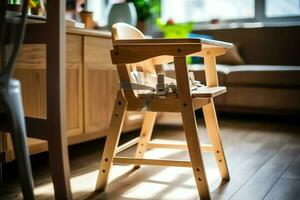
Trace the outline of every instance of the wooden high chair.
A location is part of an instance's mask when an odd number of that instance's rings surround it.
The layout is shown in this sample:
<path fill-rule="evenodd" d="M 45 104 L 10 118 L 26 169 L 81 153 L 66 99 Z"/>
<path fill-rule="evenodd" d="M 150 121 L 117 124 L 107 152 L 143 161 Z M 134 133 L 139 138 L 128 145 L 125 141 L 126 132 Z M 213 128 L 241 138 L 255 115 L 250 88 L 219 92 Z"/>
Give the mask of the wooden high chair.
<path fill-rule="evenodd" d="M 229 174 L 219 132 L 218 124 L 214 106 L 213 98 L 221 94 L 226 92 L 226 88 L 218 85 L 215 57 L 224 54 L 227 48 L 231 48 L 233 44 L 218 41 L 198 39 L 145 39 L 144 35 L 137 29 L 129 25 L 122 23 L 113 24 L 112 30 L 113 46 L 111 53 L 112 62 L 117 65 L 118 72 L 121 83 L 121 89 L 118 91 L 111 119 L 110 131 L 107 137 L 97 181 L 96 190 L 104 191 L 108 181 L 109 173 L 113 163 L 126 164 L 134 164 L 136 168 L 140 165 L 151 165 L 185 167 L 192 167 L 199 195 L 203 199 L 211 199 L 201 152 L 209 152 L 214 153 L 223 182 L 224 181 L 229 181 Z M 135 87 L 131 74 L 131 70 L 143 71 L 145 74 L 150 73 L 155 74 L 154 65 L 168 63 L 174 61 L 177 87 L 177 93 L 167 94 L 162 97 L 155 93 L 142 93 L 134 91 Z M 156 143 L 150 142 L 157 112 L 180 112 L 182 116 L 187 145 Z M 145 118 L 142 127 L 139 139 L 135 139 L 117 148 L 126 111 L 142 111 L 146 109 Z M 191 91 L 186 60 L 187 55 L 199 56 L 204 57 L 206 81 L 207 86 L 199 87 L 195 90 Z M 162 159 L 147 159 L 143 158 L 145 151 L 151 148 L 163 148 L 188 149 L 191 161 L 182 161 Z M 197 125 L 194 111 L 200 108 L 203 109 L 205 121 L 211 143 L 211 145 L 201 145 L 199 136 L 197 132 Z M 116 153 L 138 142 L 135 158 L 116 156 Z M 122 88 L 123 83 L 133 87 Z"/>

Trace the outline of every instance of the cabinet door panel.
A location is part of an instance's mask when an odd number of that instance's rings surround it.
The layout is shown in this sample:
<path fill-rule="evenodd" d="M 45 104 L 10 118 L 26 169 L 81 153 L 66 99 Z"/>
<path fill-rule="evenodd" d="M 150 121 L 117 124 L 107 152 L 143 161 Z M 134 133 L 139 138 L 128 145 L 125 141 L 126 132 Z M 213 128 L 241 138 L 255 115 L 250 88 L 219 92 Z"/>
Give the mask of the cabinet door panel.
<path fill-rule="evenodd" d="M 108 69 L 104 70 L 93 69 L 89 68 L 91 69 L 87 69 L 86 75 L 85 88 L 85 133 L 93 133 L 99 131 L 106 131 L 109 127 L 109 122 L 112 110 L 115 94 L 116 94 L 118 79 L 116 71 Z"/>
<path fill-rule="evenodd" d="M 80 64 L 67 64 L 66 79 L 66 99 L 67 121 L 67 132 L 68 136 L 82 134 L 83 132 L 83 116 L 82 83 L 82 65 Z"/>
<path fill-rule="evenodd" d="M 112 64 L 110 56 L 110 51 L 112 48 L 112 44 L 111 39 L 107 38 L 91 37 L 84 37 L 84 93 L 85 115 L 85 133 L 93 133 L 98 131 L 101 135 L 105 135 L 108 129 L 116 94 L 119 86 L 119 79 L 117 73 L 116 67 Z M 129 112 L 126 116 L 123 130 L 128 131 L 140 128 L 143 118 L 143 114 L 133 112 Z"/>
<path fill-rule="evenodd" d="M 44 118 L 44 120 L 47 116 L 46 103 L 46 69 L 30 68 L 16 68 L 14 75 L 14 78 L 18 79 L 21 83 L 21 88 L 23 104 L 25 116 L 33 117 L 38 118 Z"/>
<path fill-rule="evenodd" d="M 118 84 L 118 79 L 116 69 L 111 63 L 109 51 L 112 47 L 111 40 L 107 38 L 90 37 L 86 36 L 84 39 L 84 103 L 85 119 L 84 117 L 85 125 L 85 133 L 92 133 L 99 132 L 99 134 L 104 135 L 107 130 L 108 131 L 110 118 Z"/>
<path fill-rule="evenodd" d="M 66 104 L 67 126 L 67 135 L 72 136 L 76 135 L 83 134 L 83 100 L 82 81 L 83 77 L 82 71 L 83 51 L 82 44 L 83 38 L 81 35 L 69 34 L 69 32 L 66 36 Z"/>

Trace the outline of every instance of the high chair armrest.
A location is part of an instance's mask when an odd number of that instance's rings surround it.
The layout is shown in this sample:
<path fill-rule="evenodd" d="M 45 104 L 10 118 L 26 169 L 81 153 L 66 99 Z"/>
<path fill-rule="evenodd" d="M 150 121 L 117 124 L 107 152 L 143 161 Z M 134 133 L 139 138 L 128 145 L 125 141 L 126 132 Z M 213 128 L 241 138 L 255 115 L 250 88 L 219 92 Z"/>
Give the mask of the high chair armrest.
<path fill-rule="evenodd" d="M 136 63 L 152 58 L 165 55 L 172 56 L 172 57 L 176 56 L 183 57 L 201 51 L 202 47 L 201 43 L 184 43 L 180 44 L 176 43 L 168 43 L 164 44 L 160 43 L 153 44 L 149 43 L 141 43 L 137 44 L 130 44 L 114 45 L 114 49 L 111 50 L 111 54 L 112 64 L 125 64 Z"/>
<path fill-rule="evenodd" d="M 220 48 L 222 49 L 227 48 L 231 48 L 233 44 L 224 42 L 212 40 L 198 39 L 132 39 L 130 40 L 115 40 L 113 43 L 113 50 L 111 50 L 111 56 L 113 64 L 124 64 L 135 63 L 140 62 L 147 59 L 165 55 L 171 56 L 182 57 L 200 52 L 201 52 L 202 48 Z"/>
<path fill-rule="evenodd" d="M 192 38 L 193 39 L 188 38 L 178 39 L 173 39 L 155 38 L 156 39 L 151 38 L 147 39 L 124 39 L 112 41 L 114 46 L 129 45 L 155 45 L 162 44 L 160 45 L 169 44 L 186 44 L 188 43 L 201 44 L 201 40 Z"/>
<path fill-rule="evenodd" d="M 233 46 L 233 44 L 231 43 L 215 40 L 196 38 L 189 38 L 175 39 L 171 39 L 158 38 L 154 39 L 139 39 L 119 40 L 115 40 L 113 43 L 114 46 L 131 45 L 156 45 L 160 44 L 162 45 L 171 44 L 175 45 L 184 44 L 196 44 L 209 45 L 219 47 L 228 48 L 232 48 Z"/>

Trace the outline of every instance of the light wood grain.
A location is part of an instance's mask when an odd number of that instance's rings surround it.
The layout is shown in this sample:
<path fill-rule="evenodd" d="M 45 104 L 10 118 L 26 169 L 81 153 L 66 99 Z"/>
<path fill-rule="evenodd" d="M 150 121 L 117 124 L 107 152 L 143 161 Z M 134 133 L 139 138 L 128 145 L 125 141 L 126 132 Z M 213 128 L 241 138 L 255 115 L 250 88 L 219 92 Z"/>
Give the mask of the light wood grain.
<path fill-rule="evenodd" d="M 190 92 L 189 83 L 188 72 L 187 70 L 185 57 L 175 57 L 174 61 L 175 65 L 175 71 L 177 79 L 177 85 L 180 102 L 181 113 L 182 117 L 183 125 L 185 132 L 190 157 L 192 164 L 194 176 L 199 194 L 201 199 L 210 199 L 210 193 L 207 181 L 206 174 L 202 157 L 200 145 L 201 143 L 199 139 L 198 134 L 195 115 L 191 96 Z"/>
<path fill-rule="evenodd" d="M 132 146 L 136 145 L 139 141 L 141 139 L 138 137 L 135 138 L 117 147 L 116 151 L 116 155 L 117 154 L 131 147 Z"/>
<path fill-rule="evenodd" d="M 115 68 L 116 67 L 111 64 L 110 52 L 108 51 L 112 49 L 112 44 L 111 39 L 107 38 L 108 39 L 103 38 L 99 39 L 98 37 L 93 37 L 85 36 L 84 39 L 84 63 L 89 65 L 89 67 L 93 67 L 94 66 L 98 68 L 101 68 L 103 64 L 107 65 L 108 64 L 111 68 Z"/>
<path fill-rule="evenodd" d="M 103 131 L 109 129 L 109 121 L 112 109 L 112 102 L 114 102 L 115 92 L 118 86 L 117 83 L 117 78 L 115 70 L 93 70 L 84 68 L 84 107 L 85 119 L 84 117 L 85 123 L 85 133 L 91 133 L 97 131 Z"/>
<path fill-rule="evenodd" d="M 111 64 L 109 49 L 112 47 L 110 34 L 94 31 L 87 31 L 68 28 L 66 36 L 66 100 L 64 108 L 66 109 L 67 129 L 66 133 L 68 137 L 69 144 L 75 144 L 95 139 L 107 135 L 108 128 L 115 97 L 115 93 L 118 88 L 118 78 L 115 66 Z M 21 80 L 23 103 L 26 116 L 41 118 L 47 118 L 46 101 L 46 74 L 47 68 L 52 66 L 46 66 L 46 54 L 47 48 L 45 44 L 23 45 L 17 62 L 17 66 L 14 74 L 15 78 Z M 126 132 L 137 129 L 142 126 L 143 115 L 132 112 L 128 112 L 125 119 L 123 132 Z M 28 143 L 31 155 L 49 150 L 46 143 L 39 140 L 29 139 Z M 14 154 L 13 149 L 6 145 L 12 143 L 5 133 L 3 136 L 3 145 L 1 145 L 6 153 L 6 161 L 8 162 L 14 159 Z"/>
<path fill-rule="evenodd" d="M 111 55 L 112 61 L 115 64 L 130 63 L 135 63 L 139 62 L 155 57 L 163 55 L 178 56 L 183 56 L 195 53 L 199 51 L 201 51 L 201 45 L 198 45 L 192 44 L 184 46 L 178 45 L 161 45 L 157 44 L 159 45 L 144 46 L 140 45 L 136 46 L 116 46 L 116 48 L 115 49 L 111 51 Z M 130 56 L 135 53 L 135 56 Z"/>
<path fill-rule="evenodd" d="M 113 157 L 115 156 L 118 143 L 123 125 L 124 120 L 126 111 L 127 103 L 126 99 L 125 99 L 121 90 L 118 91 L 118 92 L 113 111 L 110 124 L 110 131 L 107 137 L 101 163 L 99 170 L 98 177 L 96 185 L 96 190 L 103 191 L 105 188 L 107 184 L 108 178 L 113 162 Z"/>
<path fill-rule="evenodd" d="M 103 38 L 111 38 L 111 33 L 108 31 L 102 31 L 89 29 L 75 28 L 71 27 L 67 27 L 67 33 L 76 34 L 76 35 L 91 36 Z"/>
<path fill-rule="evenodd" d="M 17 68 L 14 73 L 14 77 L 19 80 L 21 81 L 22 97 L 23 103 L 25 116 L 27 116 L 39 118 L 44 118 L 44 120 L 47 116 L 46 103 L 46 69 L 40 68 Z"/>
<path fill-rule="evenodd" d="M 112 44 L 111 39 L 107 38 L 108 39 L 102 38 L 85 36 L 84 39 L 84 103 L 84 108 L 85 133 L 92 133 L 98 131 L 107 131 L 109 127 L 109 120 L 111 117 L 112 110 L 116 92 L 120 86 L 118 84 L 119 80 L 115 66 L 111 64 L 110 54 L 108 50 L 112 48 Z M 135 129 L 140 127 L 142 122 L 142 115 L 135 118 L 129 116 L 132 114 L 128 113 L 124 123 L 124 129 L 127 131 Z M 136 114 L 132 113 L 133 116 Z"/>
<path fill-rule="evenodd" d="M 162 148 L 173 149 L 177 149 L 188 150 L 188 148 L 187 144 L 177 144 L 173 142 L 174 143 L 165 143 L 153 142 L 149 142 L 147 146 L 148 149 Z M 203 144 L 199 147 L 201 147 L 201 152 L 213 152 L 213 150 L 212 145 L 205 145 Z"/>
<path fill-rule="evenodd" d="M 81 64 L 83 60 L 83 41 L 82 36 L 73 34 L 67 34 L 66 37 L 66 63 L 79 63 Z"/>
<path fill-rule="evenodd" d="M 28 138 L 27 141 L 28 146 L 29 148 L 29 152 L 30 154 L 34 154 L 39 153 L 43 151 L 47 151 L 48 150 L 48 146 L 46 141 L 45 140 L 41 140 L 32 138 Z M 10 134 L 6 134 L 7 137 L 5 138 L 6 140 L 5 149 L 6 157 L 5 155 L 5 160 L 6 162 L 10 162 L 15 159 L 14 150 L 12 142 L 12 139 Z"/>
<path fill-rule="evenodd" d="M 147 149 L 147 144 L 150 142 L 154 126 L 157 114 L 156 112 L 146 112 L 144 119 L 144 120 L 140 134 L 140 140 L 137 147 L 136 151 L 135 158 L 143 158 L 145 153 Z M 140 166 L 139 165 L 135 165 L 136 168 Z"/>
<path fill-rule="evenodd" d="M 66 95 L 67 123 L 67 132 L 68 136 L 74 135 L 83 134 L 83 100 L 82 79 L 82 66 L 81 64 L 73 65 L 69 65 L 71 64 L 67 65 L 66 82 Z"/>
<path fill-rule="evenodd" d="M 143 165 L 150 165 L 165 166 L 184 167 L 191 167 L 191 162 L 189 161 L 184 161 L 160 159 L 144 159 L 140 158 L 122 157 L 114 157 L 113 162 L 117 164 L 135 164 L 136 166 Z"/>
<path fill-rule="evenodd" d="M 210 103 L 206 105 L 202 108 L 206 125 L 207 129 L 208 135 L 212 144 L 217 164 L 223 181 L 229 181 L 230 179 L 227 163 L 225 156 L 221 139 L 220 135 L 220 131 L 218 123 L 215 109 L 213 99 L 211 99 L 211 103 Z"/>
<path fill-rule="evenodd" d="M 16 64 L 16 68 L 39 68 L 46 69 L 46 48 L 47 48 L 45 44 L 33 44 L 35 45 L 27 44 L 23 44 L 21 48 L 20 53 L 17 59 Z"/>

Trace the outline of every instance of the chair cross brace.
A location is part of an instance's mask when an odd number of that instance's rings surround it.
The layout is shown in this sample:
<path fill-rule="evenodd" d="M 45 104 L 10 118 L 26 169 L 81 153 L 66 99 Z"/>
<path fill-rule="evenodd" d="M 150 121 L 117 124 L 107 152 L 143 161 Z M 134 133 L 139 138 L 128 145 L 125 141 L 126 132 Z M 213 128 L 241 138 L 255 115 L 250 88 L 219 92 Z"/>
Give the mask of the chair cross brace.
<path fill-rule="evenodd" d="M 128 164 L 149 165 L 158 165 L 165 166 L 184 167 L 191 167 L 191 162 L 189 161 L 180 161 L 164 159 L 140 159 L 132 157 L 123 157 L 115 156 L 112 162 L 118 164 Z M 170 149 L 175 149 L 188 150 L 187 144 L 171 143 L 167 143 L 151 142 L 150 140 L 150 142 L 146 144 L 148 150 L 149 149 L 161 148 Z M 137 137 L 119 146 L 116 150 L 116 154 L 117 154 L 135 145 L 139 142 L 140 138 L 141 137 Z M 202 144 L 201 147 L 201 151 L 207 153 L 213 153 L 214 150 L 211 144 Z"/>

